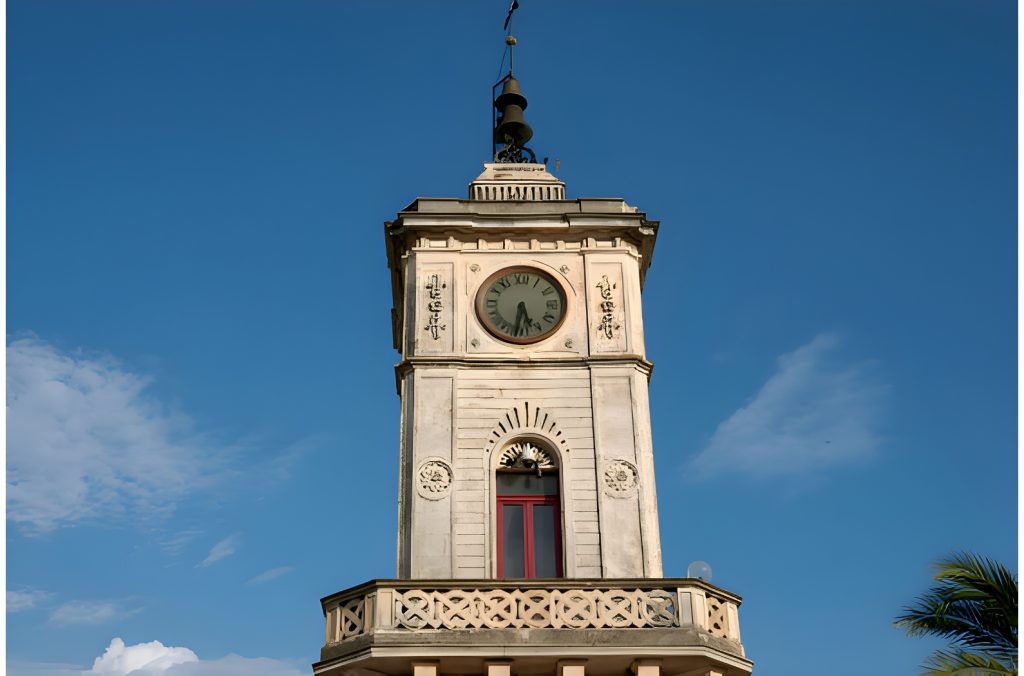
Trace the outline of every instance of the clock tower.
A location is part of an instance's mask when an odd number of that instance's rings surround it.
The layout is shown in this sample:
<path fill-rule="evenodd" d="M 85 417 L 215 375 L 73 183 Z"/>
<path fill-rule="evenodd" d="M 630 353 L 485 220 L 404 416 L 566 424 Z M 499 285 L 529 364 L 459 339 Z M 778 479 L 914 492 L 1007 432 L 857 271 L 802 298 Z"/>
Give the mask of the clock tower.
<path fill-rule="evenodd" d="M 470 184 L 466 198 L 418 198 L 385 225 L 385 239 L 392 284 L 394 345 L 401 355 L 395 378 L 401 402 L 397 579 L 372 581 L 322 599 L 327 637 L 314 673 L 326 675 L 453 676 L 457 674 L 592 676 L 661 676 L 740 676 L 752 671 L 739 639 L 738 597 L 701 579 L 663 577 L 648 394 L 652 365 L 645 352 L 641 296 L 660 224 L 620 198 L 567 198 L 566 187 L 526 145 L 533 134 L 523 115 L 528 102 L 511 70 L 495 87 L 494 158 Z"/>

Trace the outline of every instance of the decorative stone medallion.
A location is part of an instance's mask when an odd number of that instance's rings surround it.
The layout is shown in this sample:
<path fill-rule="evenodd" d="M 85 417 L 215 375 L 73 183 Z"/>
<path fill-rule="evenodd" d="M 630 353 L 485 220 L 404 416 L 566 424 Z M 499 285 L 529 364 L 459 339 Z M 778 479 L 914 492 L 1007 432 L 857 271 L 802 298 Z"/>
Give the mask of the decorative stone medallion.
<path fill-rule="evenodd" d="M 635 493 L 639 482 L 638 469 L 632 464 L 624 460 L 612 460 L 605 465 L 603 476 L 603 481 L 606 494 L 615 497 L 628 497 Z"/>
<path fill-rule="evenodd" d="M 432 459 L 422 463 L 417 472 L 416 479 L 417 491 L 421 497 L 432 500 L 439 500 L 447 497 L 450 492 L 453 476 L 453 471 L 447 463 L 438 459 Z"/>

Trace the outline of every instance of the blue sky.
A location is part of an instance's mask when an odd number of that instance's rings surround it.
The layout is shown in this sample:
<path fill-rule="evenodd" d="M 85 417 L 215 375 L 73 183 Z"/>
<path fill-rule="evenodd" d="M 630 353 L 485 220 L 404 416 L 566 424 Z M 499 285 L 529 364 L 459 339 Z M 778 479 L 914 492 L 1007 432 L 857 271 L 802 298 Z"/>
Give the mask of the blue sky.
<path fill-rule="evenodd" d="M 306 674 L 323 640 L 318 598 L 368 579 L 394 575 L 398 422 L 382 224 L 417 196 L 461 196 L 487 156 L 490 86 L 499 74 L 505 0 L 463 2 L 93 1 L 16 0 L 8 4 L 8 660 L 11 674 L 123 673 L 139 663 L 166 674 Z M 663 223 L 644 295 L 665 574 L 682 576 L 693 559 L 709 561 L 717 583 L 745 597 L 740 616 L 744 643 L 761 676 L 837 675 L 911 673 L 937 643 L 904 637 L 890 622 L 927 585 L 930 561 L 955 549 L 971 550 L 1016 565 L 1016 5 L 1010 1 L 520 2 L 517 61 L 538 156 L 558 159 L 569 196 L 621 196 Z"/>

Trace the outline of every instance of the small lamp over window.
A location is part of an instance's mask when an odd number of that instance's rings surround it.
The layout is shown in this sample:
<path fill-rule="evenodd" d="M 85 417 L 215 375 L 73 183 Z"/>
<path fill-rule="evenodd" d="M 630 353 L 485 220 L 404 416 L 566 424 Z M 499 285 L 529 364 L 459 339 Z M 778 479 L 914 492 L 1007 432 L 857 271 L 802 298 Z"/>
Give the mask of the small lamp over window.
<path fill-rule="evenodd" d="M 503 451 L 499 462 L 502 467 L 512 470 L 521 469 L 536 473 L 538 477 L 542 475 L 542 470 L 551 469 L 555 467 L 549 452 L 540 446 L 525 440 L 520 440 L 511 444 Z"/>
<path fill-rule="evenodd" d="M 532 444 L 526 443 L 524 446 L 520 459 L 522 465 L 525 469 L 532 470 L 538 467 L 538 459 L 536 449 Z"/>

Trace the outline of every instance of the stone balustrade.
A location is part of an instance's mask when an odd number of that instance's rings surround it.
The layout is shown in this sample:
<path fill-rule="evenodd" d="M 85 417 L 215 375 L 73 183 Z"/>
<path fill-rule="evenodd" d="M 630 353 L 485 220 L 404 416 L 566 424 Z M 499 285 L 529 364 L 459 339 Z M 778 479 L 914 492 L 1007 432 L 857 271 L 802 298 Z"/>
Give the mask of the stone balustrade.
<path fill-rule="evenodd" d="M 322 599 L 326 625 L 326 644 L 330 645 L 375 632 L 413 632 L 433 630 L 540 629 L 624 629 L 641 631 L 649 629 L 695 628 L 715 637 L 740 643 L 738 616 L 739 598 L 700 579 L 656 579 L 602 580 L 376 580 Z"/>

